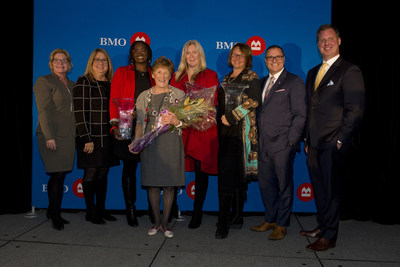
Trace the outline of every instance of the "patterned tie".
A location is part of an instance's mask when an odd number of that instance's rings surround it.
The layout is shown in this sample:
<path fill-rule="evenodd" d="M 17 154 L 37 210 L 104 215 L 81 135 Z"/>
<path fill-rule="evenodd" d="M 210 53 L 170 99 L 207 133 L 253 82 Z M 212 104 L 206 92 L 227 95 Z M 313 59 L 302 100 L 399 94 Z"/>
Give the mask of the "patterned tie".
<path fill-rule="evenodd" d="M 328 64 L 327 63 L 323 63 L 323 64 L 318 73 L 315 81 L 315 85 L 314 90 L 316 90 L 323 77 L 325 73 L 325 69 Z"/>
<path fill-rule="evenodd" d="M 266 99 L 268 95 L 270 90 L 274 84 L 275 80 L 276 79 L 272 76 L 269 83 L 265 93 L 264 100 L 265 102 L 265 98 Z"/>

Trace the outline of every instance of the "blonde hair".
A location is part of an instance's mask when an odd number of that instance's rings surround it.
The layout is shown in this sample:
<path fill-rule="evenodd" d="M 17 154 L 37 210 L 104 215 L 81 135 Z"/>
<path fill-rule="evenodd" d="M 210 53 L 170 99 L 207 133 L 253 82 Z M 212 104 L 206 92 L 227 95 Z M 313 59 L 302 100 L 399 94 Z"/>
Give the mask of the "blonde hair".
<path fill-rule="evenodd" d="M 68 67 L 67 72 L 68 74 L 70 72 L 73 66 L 71 62 L 71 58 L 69 54 L 66 50 L 60 48 L 56 48 L 58 49 L 53 50 L 50 55 L 49 60 L 49 67 L 52 73 L 54 73 L 53 65 L 52 63 L 54 60 L 55 55 L 61 53 L 65 55 L 67 59 L 68 63 Z"/>
<path fill-rule="evenodd" d="M 88 61 L 86 69 L 84 75 L 88 77 L 90 80 L 94 81 L 96 80 L 94 76 L 93 67 L 93 63 L 96 55 L 100 52 L 104 54 L 107 59 L 108 69 L 107 73 L 105 75 L 109 82 L 111 82 L 113 75 L 113 68 L 112 63 L 110 57 L 106 51 L 107 50 L 105 50 L 101 48 L 96 48 L 91 54 Z"/>
<path fill-rule="evenodd" d="M 192 81 L 188 82 L 193 82 L 196 78 L 197 74 L 205 70 L 207 66 L 206 67 L 206 62 L 204 50 L 203 49 L 199 42 L 195 40 L 188 40 L 183 47 L 181 57 L 180 63 L 178 67 L 178 69 L 175 74 L 175 79 L 178 83 L 183 77 L 183 74 L 187 71 L 188 67 L 187 61 L 186 60 L 186 56 L 187 50 L 190 45 L 194 45 L 196 48 L 199 55 L 200 62 L 199 65 L 194 72 L 191 78 Z"/>

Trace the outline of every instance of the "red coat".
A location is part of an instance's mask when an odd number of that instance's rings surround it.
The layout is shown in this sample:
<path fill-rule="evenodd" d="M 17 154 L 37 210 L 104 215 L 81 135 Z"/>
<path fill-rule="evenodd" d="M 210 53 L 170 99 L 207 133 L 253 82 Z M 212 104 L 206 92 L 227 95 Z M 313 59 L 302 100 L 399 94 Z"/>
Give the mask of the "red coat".
<path fill-rule="evenodd" d="M 211 174 L 218 174 L 218 168 L 217 160 L 218 150 L 218 134 L 216 124 L 206 131 L 202 132 L 191 128 L 187 128 L 182 131 L 182 135 L 185 149 L 185 171 L 194 171 L 194 159 L 201 161 L 201 171 Z M 218 87 L 219 83 L 217 73 L 207 68 L 206 70 L 198 74 L 194 83 L 207 88 L 217 86 L 215 98 L 217 104 Z M 185 83 L 189 80 L 185 73 L 180 82 L 176 82 L 174 73 L 173 79 L 172 77 L 170 84 L 175 87 L 180 89 L 186 92 L 186 88 Z"/>
<path fill-rule="evenodd" d="M 110 103 L 109 107 L 110 111 L 110 120 L 114 119 L 118 119 L 119 115 L 118 114 L 118 107 L 114 104 L 113 99 L 116 98 L 134 98 L 135 90 L 135 74 L 133 65 L 126 66 L 119 67 L 116 71 L 113 77 L 111 85 L 110 99 Z M 149 67 L 148 71 L 150 78 L 151 83 L 154 87 L 154 81 L 151 75 L 151 71 Z"/>

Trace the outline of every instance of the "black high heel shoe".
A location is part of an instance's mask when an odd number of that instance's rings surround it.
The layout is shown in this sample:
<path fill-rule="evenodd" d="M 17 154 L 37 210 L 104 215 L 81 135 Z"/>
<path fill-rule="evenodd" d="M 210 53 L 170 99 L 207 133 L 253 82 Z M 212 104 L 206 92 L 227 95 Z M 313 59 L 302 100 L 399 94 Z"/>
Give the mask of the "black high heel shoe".
<path fill-rule="evenodd" d="M 60 218 L 53 218 L 51 219 L 52 221 L 52 225 L 53 229 L 60 231 L 64 229 L 64 224 L 62 222 Z"/>
<path fill-rule="evenodd" d="M 47 218 L 49 219 L 53 219 L 53 217 L 54 217 L 52 213 L 48 208 L 46 215 Z M 69 224 L 70 222 L 61 217 L 61 216 L 60 214 L 59 218 L 63 224 Z"/>
<path fill-rule="evenodd" d="M 196 212 L 193 212 L 191 220 L 188 226 L 190 229 L 194 229 L 198 228 L 201 224 L 202 220 L 202 212 L 194 211 Z"/>

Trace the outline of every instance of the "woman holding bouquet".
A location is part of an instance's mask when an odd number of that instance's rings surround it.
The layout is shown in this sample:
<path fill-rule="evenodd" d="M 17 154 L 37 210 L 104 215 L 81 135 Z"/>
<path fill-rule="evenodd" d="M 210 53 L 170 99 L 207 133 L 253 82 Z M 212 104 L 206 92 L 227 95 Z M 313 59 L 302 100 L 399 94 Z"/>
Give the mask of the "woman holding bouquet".
<path fill-rule="evenodd" d="M 155 225 L 149 229 L 148 235 L 155 235 L 160 229 L 166 237 L 170 238 L 174 235 L 171 229 L 168 225 L 168 220 L 173 202 L 174 198 L 174 187 L 185 185 L 185 176 L 184 153 L 181 131 L 182 123 L 175 115 L 169 112 L 165 114 L 169 106 L 178 103 L 183 100 L 184 92 L 176 88 L 169 85 L 169 82 L 174 70 L 174 66 L 171 60 L 161 57 L 155 61 L 152 70 L 152 76 L 155 82 L 155 86 L 143 92 L 139 95 L 136 103 L 137 113 L 137 119 L 135 133 L 135 140 L 154 129 L 160 123 L 163 125 L 167 124 L 173 126 L 174 131 L 169 131 L 155 138 L 152 143 L 145 147 L 141 153 L 141 182 L 142 186 L 148 187 L 149 198 L 155 219 Z M 160 210 L 160 190 L 163 190 L 162 198 L 163 204 L 163 216 L 161 221 Z M 130 151 L 133 147 L 134 141 L 130 146 Z"/>
<path fill-rule="evenodd" d="M 109 167 L 119 165 L 119 161 L 113 156 L 112 149 L 112 137 L 109 131 L 110 127 L 108 122 L 109 114 L 109 102 L 111 81 L 113 76 L 113 69 L 110 57 L 104 49 L 99 48 L 92 51 L 86 67 L 85 74 L 79 77 L 75 85 L 74 92 L 74 110 L 77 130 L 78 134 L 77 143 L 77 167 L 84 170 L 83 180 L 82 184 L 87 211 L 86 220 L 96 224 L 105 224 L 104 220 L 113 221 L 117 219 L 105 211 L 105 206 L 107 187 L 107 179 Z"/>
<path fill-rule="evenodd" d="M 218 150 L 218 134 L 216 124 L 205 131 L 200 131 L 190 127 L 183 130 L 182 135 L 185 151 L 185 170 L 191 172 L 195 171 L 195 197 L 192 218 L 189 224 L 189 228 L 197 228 L 201 225 L 203 204 L 205 200 L 208 187 L 208 174 L 217 174 L 218 170 L 217 160 Z M 219 83 L 217 73 L 210 69 L 206 68 L 206 63 L 204 50 L 198 41 L 194 40 L 187 41 L 183 48 L 180 63 L 177 71 L 171 80 L 171 85 L 180 89 L 186 93 L 188 89 L 186 85 L 187 82 L 206 88 L 214 86 L 218 87 Z M 218 93 L 216 89 L 215 96 L 215 106 L 216 106 Z"/>
<path fill-rule="evenodd" d="M 226 75 L 223 80 L 223 83 L 246 85 L 247 87 L 243 92 L 237 107 L 229 110 L 225 105 L 225 91 L 221 90 L 218 101 L 218 123 L 219 142 L 218 165 L 219 163 L 218 175 L 219 215 L 215 237 L 218 239 L 226 238 L 230 228 L 241 228 L 243 224 L 242 213 L 248 184 L 257 174 L 257 129 L 255 117 L 257 107 L 261 101 L 260 81 L 257 74 L 250 69 L 252 65 L 252 52 L 250 47 L 246 44 L 240 43 L 236 43 L 230 51 L 228 61 L 228 65 L 232 67 L 233 71 Z"/>
<path fill-rule="evenodd" d="M 51 219 L 53 228 L 57 230 L 64 230 L 64 224 L 70 223 L 61 217 L 61 206 L 63 195 L 64 185 L 64 181 L 66 173 L 72 170 L 75 156 L 75 120 L 73 112 L 73 103 L 72 98 L 74 82 L 68 79 L 67 75 L 70 71 L 72 67 L 71 58 L 68 52 L 62 49 L 56 49 L 51 52 L 49 63 L 51 74 L 45 75 L 38 78 L 33 88 L 38 112 L 38 124 L 36 132 L 39 150 L 46 171 L 50 176 L 47 187 L 49 202 L 47 213 L 47 217 Z"/>
<path fill-rule="evenodd" d="M 134 103 L 141 92 L 150 88 L 154 83 L 151 75 L 150 64 L 152 60 L 152 51 L 149 45 L 142 41 L 136 41 L 131 44 L 129 56 L 130 65 L 121 67 L 116 70 L 111 86 L 110 107 L 110 122 L 112 126 L 112 132 L 114 136 L 114 153 L 121 159 L 123 164 L 122 177 L 122 186 L 126 210 L 127 221 L 129 226 L 138 227 L 138 222 L 136 215 L 136 172 L 140 156 L 129 153 L 128 148 L 131 140 L 121 139 L 121 133 L 118 126 L 119 122 L 118 108 L 114 101 L 118 98 L 128 98 L 133 99 Z M 136 123 L 134 118 L 132 125 L 132 137 L 134 134 L 134 126 Z"/>

